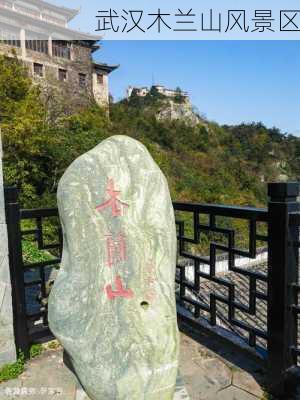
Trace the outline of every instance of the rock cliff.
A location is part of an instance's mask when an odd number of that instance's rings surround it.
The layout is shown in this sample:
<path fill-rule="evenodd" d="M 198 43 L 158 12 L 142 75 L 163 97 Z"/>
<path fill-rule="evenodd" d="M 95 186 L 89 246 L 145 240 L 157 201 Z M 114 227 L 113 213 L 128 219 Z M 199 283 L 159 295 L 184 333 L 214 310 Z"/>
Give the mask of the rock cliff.
<path fill-rule="evenodd" d="M 172 100 L 166 100 L 163 104 L 162 108 L 158 112 L 155 117 L 159 120 L 180 120 L 184 122 L 188 125 L 195 126 L 200 123 L 203 122 L 199 115 L 194 111 L 192 104 L 188 101 L 181 103 L 177 103 Z"/>

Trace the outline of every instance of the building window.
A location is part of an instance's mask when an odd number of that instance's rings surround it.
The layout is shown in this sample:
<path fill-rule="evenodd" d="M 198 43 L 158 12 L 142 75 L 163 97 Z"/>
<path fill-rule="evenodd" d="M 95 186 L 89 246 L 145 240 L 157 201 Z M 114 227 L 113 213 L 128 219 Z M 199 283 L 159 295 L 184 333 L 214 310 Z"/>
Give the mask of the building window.
<path fill-rule="evenodd" d="M 80 73 L 79 74 L 79 86 L 83 88 L 84 87 L 86 87 L 86 83 L 87 79 L 86 74 Z"/>
<path fill-rule="evenodd" d="M 59 81 L 66 81 L 67 79 L 67 70 L 63 69 L 59 69 L 58 74 Z"/>
<path fill-rule="evenodd" d="M 32 50 L 38 52 L 46 54 L 48 54 L 48 40 L 33 40 L 27 39 L 26 42 L 26 49 Z"/>
<path fill-rule="evenodd" d="M 44 73 L 43 64 L 35 63 L 34 62 L 33 67 L 34 75 L 42 77 L 44 76 Z"/>
<path fill-rule="evenodd" d="M 70 45 L 68 42 L 64 41 L 60 41 L 54 40 L 52 43 L 52 52 L 53 56 L 67 59 L 71 60 L 71 50 Z"/>
<path fill-rule="evenodd" d="M 104 83 L 104 78 L 103 74 L 97 74 L 97 81 L 99 85 L 103 85 Z"/>

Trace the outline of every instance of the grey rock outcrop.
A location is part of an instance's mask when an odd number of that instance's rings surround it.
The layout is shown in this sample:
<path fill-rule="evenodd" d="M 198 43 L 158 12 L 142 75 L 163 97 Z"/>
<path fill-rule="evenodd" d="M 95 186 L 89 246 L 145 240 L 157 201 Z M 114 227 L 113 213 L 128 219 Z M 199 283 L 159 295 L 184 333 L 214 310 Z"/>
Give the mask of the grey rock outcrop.
<path fill-rule="evenodd" d="M 196 114 L 190 102 L 177 103 L 171 100 L 168 100 L 161 109 L 156 115 L 157 120 L 179 120 L 190 126 L 195 126 L 202 122 L 201 118 Z"/>

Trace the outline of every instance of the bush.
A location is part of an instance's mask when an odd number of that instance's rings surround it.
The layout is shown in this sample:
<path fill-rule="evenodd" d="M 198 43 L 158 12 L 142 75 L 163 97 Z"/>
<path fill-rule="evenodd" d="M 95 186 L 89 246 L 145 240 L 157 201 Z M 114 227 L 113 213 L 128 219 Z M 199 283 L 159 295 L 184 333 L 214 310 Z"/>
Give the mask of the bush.
<path fill-rule="evenodd" d="M 24 356 L 21 352 L 16 362 L 11 364 L 8 364 L 4 366 L 0 369 L 0 383 L 13 379 L 15 379 L 24 372 L 24 368 L 25 362 Z"/>

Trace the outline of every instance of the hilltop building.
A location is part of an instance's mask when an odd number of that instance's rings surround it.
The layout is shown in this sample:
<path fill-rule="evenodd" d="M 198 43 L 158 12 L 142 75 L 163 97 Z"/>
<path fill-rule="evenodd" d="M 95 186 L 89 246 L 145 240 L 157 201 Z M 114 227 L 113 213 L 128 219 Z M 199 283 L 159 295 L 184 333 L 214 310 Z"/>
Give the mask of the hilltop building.
<path fill-rule="evenodd" d="M 95 63 L 92 58 L 93 53 L 99 49 L 98 41 L 99 37 L 72 30 L 68 26 L 69 22 L 78 14 L 79 10 L 56 6 L 44 0 L 0 0 L 0 54 L 11 55 L 14 48 L 15 55 L 27 65 L 32 76 L 38 81 L 51 83 L 62 89 L 66 96 L 71 96 L 81 100 L 93 96 L 99 105 L 107 106 L 109 102 L 109 90 L 108 75 L 119 66 Z"/>
<path fill-rule="evenodd" d="M 190 126 L 195 126 L 199 124 L 205 125 L 199 114 L 193 106 L 190 97 L 188 93 L 179 89 L 168 89 L 161 85 L 154 85 L 150 88 L 146 87 L 135 87 L 129 86 L 127 90 L 127 100 L 131 105 L 131 100 L 138 100 L 135 96 L 142 99 L 142 101 L 135 104 L 141 104 L 145 111 L 151 109 L 151 102 L 143 101 L 143 100 L 149 93 L 153 96 L 152 98 L 155 102 L 155 98 L 160 99 L 159 108 L 153 108 L 155 114 L 155 118 L 159 121 L 173 121 L 175 120 L 180 121 Z M 163 95 L 155 97 L 158 94 Z"/>
<path fill-rule="evenodd" d="M 165 88 L 163 85 L 154 85 L 150 88 L 146 87 L 135 87 L 129 86 L 127 90 L 127 98 L 129 99 L 133 93 L 140 97 L 144 97 L 150 92 L 152 88 L 156 89 L 157 92 L 171 99 L 176 97 L 180 92 L 180 96 L 186 101 L 189 101 L 189 95 L 187 92 L 170 89 Z"/>

